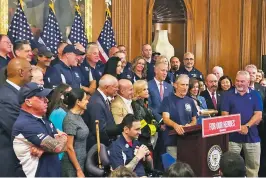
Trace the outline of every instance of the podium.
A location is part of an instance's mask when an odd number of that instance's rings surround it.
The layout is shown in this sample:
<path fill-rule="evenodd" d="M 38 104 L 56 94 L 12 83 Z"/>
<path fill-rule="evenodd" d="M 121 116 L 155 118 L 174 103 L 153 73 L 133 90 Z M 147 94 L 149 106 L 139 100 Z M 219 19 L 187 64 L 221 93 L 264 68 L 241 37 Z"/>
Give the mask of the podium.
<path fill-rule="evenodd" d="M 228 151 L 229 135 L 227 134 L 220 135 L 204 138 L 202 136 L 202 125 L 196 125 L 189 127 L 184 127 L 185 135 L 180 136 L 173 130 L 169 132 L 169 135 L 177 135 L 177 160 L 184 162 L 190 165 L 195 173 L 197 177 L 212 177 L 218 175 L 219 167 L 219 163 L 222 153 Z"/>

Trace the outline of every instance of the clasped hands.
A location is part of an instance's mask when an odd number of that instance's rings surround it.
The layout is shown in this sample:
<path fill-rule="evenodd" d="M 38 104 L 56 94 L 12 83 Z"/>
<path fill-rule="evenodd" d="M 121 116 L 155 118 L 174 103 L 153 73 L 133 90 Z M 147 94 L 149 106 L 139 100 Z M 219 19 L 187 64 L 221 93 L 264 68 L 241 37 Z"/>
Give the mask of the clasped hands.
<path fill-rule="evenodd" d="M 175 122 L 174 129 L 178 134 L 179 135 L 184 135 L 185 131 L 184 131 L 183 127 L 188 127 L 192 125 L 188 124 L 184 125 L 180 125 L 176 123 Z"/>

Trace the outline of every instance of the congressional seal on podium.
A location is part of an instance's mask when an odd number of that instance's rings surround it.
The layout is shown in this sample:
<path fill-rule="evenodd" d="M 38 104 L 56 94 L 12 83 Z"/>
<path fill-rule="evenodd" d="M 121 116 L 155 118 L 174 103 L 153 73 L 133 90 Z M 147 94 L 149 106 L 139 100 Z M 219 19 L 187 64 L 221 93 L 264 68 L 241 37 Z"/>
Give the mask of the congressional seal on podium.
<path fill-rule="evenodd" d="M 207 157 L 207 162 L 208 166 L 211 171 L 217 171 L 219 168 L 219 164 L 222 153 L 222 150 L 220 146 L 218 145 L 214 145 L 209 149 Z"/>

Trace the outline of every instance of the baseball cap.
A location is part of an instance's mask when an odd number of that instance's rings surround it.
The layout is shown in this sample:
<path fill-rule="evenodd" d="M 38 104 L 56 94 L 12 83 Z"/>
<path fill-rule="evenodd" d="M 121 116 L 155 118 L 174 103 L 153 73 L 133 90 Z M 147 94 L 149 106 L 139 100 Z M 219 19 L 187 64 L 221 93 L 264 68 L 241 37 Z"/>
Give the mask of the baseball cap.
<path fill-rule="evenodd" d="M 30 98 L 34 96 L 45 97 L 49 95 L 52 90 L 53 89 L 49 89 L 42 87 L 44 86 L 38 85 L 39 84 L 32 82 L 30 82 L 28 83 L 21 88 L 19 92 L 19 104 L 20 104 L 24 103 L 25 99 L 26 99 Z"/>
<path fill-rule="evenodd" d="M 44 56 L 50 58 L 53 56 L 53 53 L 46 48 L 46 46 L 41 46 L 43 47 L 38 48 L 38 56 Z"/>
<path fill-rule="evenodd" d="M 74 45 L 69 44 L 66 46 L 65 47 L 63 50 L 63 54 L 68 53 L 73 53 L 77 55 L 84 55 L 85 53 L 76 48 Z"/>

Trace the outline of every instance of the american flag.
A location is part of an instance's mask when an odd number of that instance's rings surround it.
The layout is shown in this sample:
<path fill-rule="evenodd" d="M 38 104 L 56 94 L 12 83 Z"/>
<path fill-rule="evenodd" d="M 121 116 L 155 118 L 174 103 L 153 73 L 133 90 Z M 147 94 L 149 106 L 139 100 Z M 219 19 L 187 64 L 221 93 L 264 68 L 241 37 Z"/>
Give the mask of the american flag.
<path fill-rule="evenodd" d="M 56 54 L 57 52 L 57 48 L 60 42 L 61 40 L 62 42 L 62 34 L 59 28 L 59 27 L 54 11 L 54 5 L 52 1 L 49 5 L 49 13 L 48 18 L 44 26 L 43 33 L 42 31 L 41 35 L 39 39 L 39 42 L 44 44 L 53 54 Z"/>
<path fill-rule="evenodd" d="M 8 30 L 8 35 L 12 43 L 13 43 L 18 40 L 30 40 L 30 41 L 34 39 L 34 38 L 29 25 L 27 21 L 27 19 L 22 8 L 20 1 L 18 1 L 17 9 L 16 10 L 11 22 L 11 24 Z"/>
<path fill-rule="evenodd" d="M 103 62 L 103 63 L 107 62 L 109 58 L 108 56 L 108 52 L 111 47 L 116 46 L 115 38 L 114 33 L 112 26 L 111 19 L 110 17 L 107 17 L 102 30 L 99 37 L 98 38 L 97 43 L 99 47 L 100 55 L 100 57 Z"/>
<path fill-rule="evenodd" d="M 73 25 L 72 25 L 70 33 L 68 38 L 71 42 L 72 44 L 77 43 L 83 44 L 81 45 L 86 48 L 88 41 L 86 36 L 83 22 L 80 14 L 79 7 L 80 6 L 76 5 L 75 9 L 75 16 Z"/>

